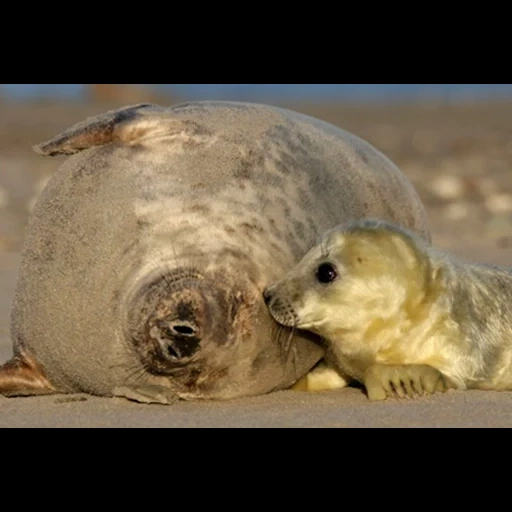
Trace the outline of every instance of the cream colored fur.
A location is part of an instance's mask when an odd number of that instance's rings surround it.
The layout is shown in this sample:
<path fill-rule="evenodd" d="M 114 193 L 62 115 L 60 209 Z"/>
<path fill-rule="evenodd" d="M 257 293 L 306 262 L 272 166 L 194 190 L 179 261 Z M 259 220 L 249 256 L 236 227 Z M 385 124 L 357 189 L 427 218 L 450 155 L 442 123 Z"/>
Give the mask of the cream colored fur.
<path fill-rule="evenodd" d="M 361 381 L 369 367 L 375 364 L 398 365 L 428 365 L 438 369 L 455 388 L 512 389 L 512 275 L 509 270 L 485 265 L 463 264 L 427 245 L 412 232 L 383 221 L 367 220 L 331 229 L 324 237 L 284 279 L 270 288 L 273 298 L 269 308 L 275 319 L 287 325 L 314 332 L 325 339 L 331 353 L 331 359 L 342 374 Z M 327 284 L 319 283 L 314 273 L 321 263 L 333 264 L 337 272 L 338 278 Z M 329 379 L 324 379 L 323 386 L 313 385 L 313 389 L 329 389 Z"/>

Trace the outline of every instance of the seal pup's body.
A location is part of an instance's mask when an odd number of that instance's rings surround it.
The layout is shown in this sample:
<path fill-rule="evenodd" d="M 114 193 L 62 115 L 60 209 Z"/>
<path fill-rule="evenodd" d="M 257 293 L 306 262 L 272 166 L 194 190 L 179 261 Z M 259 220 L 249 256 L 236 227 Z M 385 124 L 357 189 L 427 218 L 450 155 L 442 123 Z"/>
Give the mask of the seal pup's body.
<path fill-rule="evenodd" d="M 263 105 L 223 102 L 197 102 L 166 108 L 148 104 L 129 107 L 88 119 L 36 148 L 41 155 L 73 155 L 60 167 L 40 197 L 30 218 L 12 314 L 13 359 L 0 370 L 0 392 L 9 395 L 60 392 L 83 392 L 107 396 L 115 395 L 145 402 L 169 403 L 176 399 L 223 399 L 264 393 L 290 387 L 322 358 L 325 351 L 306 333 L 296 333 L 292 351 L 288 351 L 292 331 L 281 327 L 270 317 L 262 297 L 263 288 L 298 261 L 323 231 L 345 220 L 378 215 L 410 227 L 429 239 L 425 211 L 410 182 L 388 159 L 364 141 L 327 123 L 291 111 Z"/>
<path fill-rule="evenodd" d="M 382 399 L 394 393 L 403 396 L 449 388 L 512 390 L 512 270 L 484 264 L 468 264 L 434 248 L 410 231 L 383 221 L 364 220 L 335 228 L 326 233 L 321 244 L 311 250 L 289 274 L 265 292 L 271 313 L 278 322 L 311 331 L 323 337 L 329 348 L 329 358 L 341 374 L 364 383 L 371 399 Z M 333 368 L 320 367 L 299 384 L 299 388 L 313 390 L 341 387 L 333 375 Z"/>

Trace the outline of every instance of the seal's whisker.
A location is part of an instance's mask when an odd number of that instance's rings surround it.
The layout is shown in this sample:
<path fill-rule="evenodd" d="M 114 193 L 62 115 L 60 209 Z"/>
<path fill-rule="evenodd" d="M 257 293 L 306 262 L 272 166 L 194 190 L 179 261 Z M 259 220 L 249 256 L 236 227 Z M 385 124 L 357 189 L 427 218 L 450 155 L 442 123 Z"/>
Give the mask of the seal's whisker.
<path fill-rule="evenodd" d="M 145 364 L 142 364 L 142 366 L 135 365 L 130 368 L 126 369 L 126 373 L 127 375 L 125 381 L 128 382 L 140 382 L 143 377 L 148 377 L 148 372 Z"/>
<path fill-rule="evenodd" d="M 296 328 L 295 324 L 292 326 L 292 330 L 290 336 L 290 342 L 292 350 L 292 360 L 294 372 L 294 379 L 296 380 L 298 379 L 297 372 L 297 362 L 298 356 L 297 351 L 297 347 L 296 343 L 293 343 L 293 338 L 295 334 Z"/>
<path fill-rule="evenodd" d="M 293 326 L 291 330 L 290 329 L 286 340 L 284 348 L 286 356 L 286 359 L 288 359 L 290 354 L 290 350 L 292 346 L 292 343 L 295 332 L 295 328 Z"/>
<path fill-rule="evenodd" d="M 174 242 L 171 238 L 169 241 L 173 254 L 174 259 L 174 263 L 176 267 L 179 265 L 179 262 L 177 254 L 175 247 Z"/>

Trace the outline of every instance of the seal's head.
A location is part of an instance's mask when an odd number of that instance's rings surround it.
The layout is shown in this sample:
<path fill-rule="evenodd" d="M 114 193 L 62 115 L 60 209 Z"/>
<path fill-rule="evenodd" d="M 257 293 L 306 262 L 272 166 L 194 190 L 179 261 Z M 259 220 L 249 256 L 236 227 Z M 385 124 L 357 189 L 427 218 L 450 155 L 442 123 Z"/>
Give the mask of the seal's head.
<path fill-rule="evenodd" d="M 436 267 L 422 248 L 419 238 L 406 230 L 384 221 L 369 219 L 337 227 L 325 233 L 320 244 L 311 249 L 293 270 L 280 281 L 267 288 L 264 293 L 270 313 L 281 324 L 308 330 L 328 339 L 343 337 L 354 332 L 363 333 L 376 332 L 392 319 L 397 320 L 400 315 L 409 318 L 426 310 L 418 306 L 428 302 L 439 293 L 441 278 L 440 268 Z"/>
<path fill-rule="evenodd" d="M 290 343 L 293 332 L 274 321 L 266 308 L 261 290 L 244 271 L 237 272 L 233 267 L 213 269 L 199 266 L 176 268 L 147 280 L 134 294 L 127 311 L 125 339 L 132 344 L 146 376 L 158 377 L 170 384 L 181 398 L 231 398 L 239 395 L 241 389 L 246 394 L 257 394 L 292 385 L 308 369 L 303 364 L 305 346 L 293 344 L 294 355 L 290 353 Z"/>

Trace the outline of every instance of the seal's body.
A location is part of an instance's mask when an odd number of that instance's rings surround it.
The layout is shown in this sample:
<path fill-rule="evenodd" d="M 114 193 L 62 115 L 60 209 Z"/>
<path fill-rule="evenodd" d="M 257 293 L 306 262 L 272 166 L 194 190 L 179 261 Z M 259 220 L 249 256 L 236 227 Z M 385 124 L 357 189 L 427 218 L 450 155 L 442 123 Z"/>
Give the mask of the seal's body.
<path fill-rule="evenodd" d="M 512 390 L 512 270 L 484 264 L 463 263 L 427 244 L 413 232 L 380 220 L 360 220 L 328 231 L 319 245 L 312 249 L 294 269 L 278 283 L 268 288 L 264 294 L 276 321 L 314 332 L 327 340 L 330 359 L 342 374 L 365 383 L 370 399 L 382 399 L 394 392 L 401 396 L 449 388 Z M 331 370 L 321 367 L 304 380 L 300 387 L 310 390 L 340 387 Z"/>
<path fill-rule="evenodd" d="M 365 142 L 324 122 L 287 110 L 256 104 L 213 102 L 197 102 L 166 108 L 150 105 L 133 106 L 89 119 L 35 149 L 43 155 L 73 154 L 56 173 L 40 197 L 30 219 L 12 316 L 12 333 L 15 357 L 0 370 L 0 392 L 11 394 L 81 391 L 99 395 L 118 395 L 141 401 L 171 402 L 175 397 L 225 399 L 238 396 L 261 394 L 291 386 L 323 357 L 324 351 L 308 333 L 295 333 L 276 324 L 263 302 L 262 289 L 294 265 L 315 242 L 319 234 L 343 221 L 377 215 L 406 226 L 429 240 L 425 212 L 411 184 L 389 160 Z"/>

